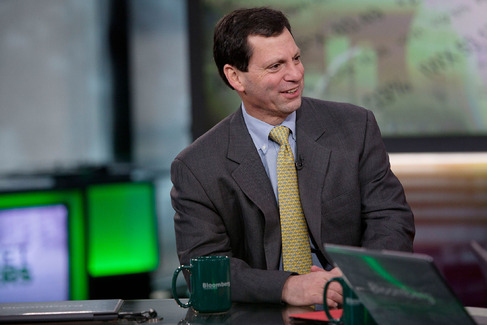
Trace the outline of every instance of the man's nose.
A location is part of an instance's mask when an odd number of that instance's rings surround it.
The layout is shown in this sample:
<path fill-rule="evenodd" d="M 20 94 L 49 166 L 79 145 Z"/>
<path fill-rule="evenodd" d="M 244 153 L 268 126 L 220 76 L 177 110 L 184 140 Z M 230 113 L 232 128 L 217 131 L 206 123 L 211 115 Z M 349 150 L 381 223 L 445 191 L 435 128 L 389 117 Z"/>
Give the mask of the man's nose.
<path fill-rule="evenodd" d="M 297 63 L 290 64 L 288 68 L 287 68 L 285 77 L 286 81 L 294 81 L 302 79 L 304 74 L 304 68 L 301 62 Z"/>

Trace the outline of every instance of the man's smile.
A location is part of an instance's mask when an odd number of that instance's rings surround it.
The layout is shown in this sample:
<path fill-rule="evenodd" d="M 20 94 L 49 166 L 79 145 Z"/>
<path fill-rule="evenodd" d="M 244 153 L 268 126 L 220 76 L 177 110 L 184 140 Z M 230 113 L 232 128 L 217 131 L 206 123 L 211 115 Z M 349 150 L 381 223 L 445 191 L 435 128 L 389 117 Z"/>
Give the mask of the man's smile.
<path fill-rule="evenodd" d="M 291 94 L 296 92 L 297 90 L 298 92 L 299 87 L 297 87 L 295 88 L 290 90 L 284 91 L 282 92 L 285 93 L 290 93 Z"/>

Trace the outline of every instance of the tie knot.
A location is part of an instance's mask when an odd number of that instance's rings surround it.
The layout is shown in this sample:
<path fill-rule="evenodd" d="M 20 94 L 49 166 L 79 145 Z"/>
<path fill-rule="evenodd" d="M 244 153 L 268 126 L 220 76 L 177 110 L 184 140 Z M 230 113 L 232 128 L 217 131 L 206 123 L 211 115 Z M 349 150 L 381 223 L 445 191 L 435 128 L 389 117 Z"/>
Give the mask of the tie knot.
<path fill-rule="evenodd" d="M 290 132 L 289 128 L 281 125 L 280 126 L 274 127 L 271 131 L 269 135 L 270 139 L 282 146 L 282 145 L 289 144 L 289 132 Z"/>

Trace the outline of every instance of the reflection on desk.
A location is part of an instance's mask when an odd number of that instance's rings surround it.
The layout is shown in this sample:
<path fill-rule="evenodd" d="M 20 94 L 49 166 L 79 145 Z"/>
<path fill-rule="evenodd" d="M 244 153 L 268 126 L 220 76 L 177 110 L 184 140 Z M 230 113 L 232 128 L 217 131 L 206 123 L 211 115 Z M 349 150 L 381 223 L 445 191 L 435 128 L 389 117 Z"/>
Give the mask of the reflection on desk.
<path fill-rule="evenodd" d="M 155 300 L 127 300 L 122 308 L 124 311 L 135 312 L 151 308 L 156 310 L 159 317 L 163 317 L 161 324 L 181 325 L 198 324 L 267 324 L 272 325 L 295 324 L 290 322 L 289 315 L 297 313 L 301 313 L 314 311 L 312 308 L 288 306 L 273 304 L 233 304 L 231 309 L 227 312 L 221 313 L 198 313 L 191 308 L 185 309 L 180 307 L 171 299 L 159 299 Z M 156 324 L 159 322 L 151 322 L 151 324 Z"/>
<path fill-rule="evenodd" d="M 200 324 L 229 324 L 236 325 L 241 324 L 278 325 L 317 324 L 304 321 L 300 322 L 295 321 L 291 322 L 289 315 L 314 311 L 310 308 L 289 306 L 274 304 L 233 304 L 231 309 L 227 312 L 215 314 L 211 314 L 199 313 L 190 308 L 186 309 L 179 307 L 173 299 L 148 299 L 146 300 L 126 300 L 121 308 L 121 312 L 130 313 L 138 313 L 152 309 L 158 313 L 157 318 L 149 320 L 143 324 L 181 325 Z M 487 308 L 474 308 L 470 307 L 466 309 L 473 316 L 477 323 L 487 325 Z M 103 325 L 118 324 L 133 325 L 138 324 L 136 321 L 123 319 L 116 321 L 100 321 L 76 322 L 77 325 L 83 324 L 88 325 Z M 59 325 L 75 324 L 74 323 L 55 323 Z"/>
<path fill-rule="evenodd" d="M 228 312 L 215 314 L 211 314 L 199 313 L 190 308 L 186 309 L 180 307 L 171 299 L 161 299 L 159 300 L 138 300 L 126 301 L 123 307 L 123 310 L 136 312 L 152 308 L 156 310 L 159 316 L 165 318 L 160 322 L 151 322 L 151 324 L 190 325 L 191 324 L 230 324 L 234 325 L 243 324 L 275 325 L 302 324 L 315 324 L 304 322 L 291 322 L 288 315 L 315 311 L 310 308 L 280 305 L 276 304 L 234 304 Z M 477 323 L 481 325 L 487 325 L 487 309 L 468 307 L 467 310 L 474 318 Z"/>

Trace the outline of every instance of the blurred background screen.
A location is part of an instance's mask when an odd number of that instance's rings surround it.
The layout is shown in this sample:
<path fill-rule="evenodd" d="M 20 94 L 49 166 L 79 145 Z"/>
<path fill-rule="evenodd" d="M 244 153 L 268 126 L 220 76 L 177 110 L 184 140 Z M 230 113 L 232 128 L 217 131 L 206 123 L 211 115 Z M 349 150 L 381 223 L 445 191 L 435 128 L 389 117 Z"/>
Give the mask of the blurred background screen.
<path fill-rule="evenodd" d="M 487 14 L 487 1 L 477 0 L 388 0 L 355 0 L 293 1 L 266 1 L 266 5 L 282 10 L 289 18 L 295 39 L 302 52 L 302 58 L 305 69 L 305 88 L 304 95 L 328 100 L 349 102 L 366 107 L 374 112 L 385 139 L 414 138 L 487 137 L 487 23 L 484 18 Z M 194 57 L 197 62 L 192 67 L 201 66 L 204 90 L 201 103 L 211 117 L 208 123 L 213 124 L 235 110 L 241 101 L 234 93 L 227 90 L 215 72 L 211 50 L 213 29 L 217 20 L 228 11 L 242 7 L 262 6 L 261 1 L 228 1 L 204 0 L 199 5 L 200 19 L 199 24 L 203 26 L 201 40 L 205 55 Z"/>
<path fill-rule="evenodd" d="M 62 204 L 53 205 L 22 207 L 0 210 L 0 271 L 1 275 L 0 286 L 0 302 L 45 301 L 68 300 L 70 279 L 69 265 L 68 226 L 68 208 Z"/>

